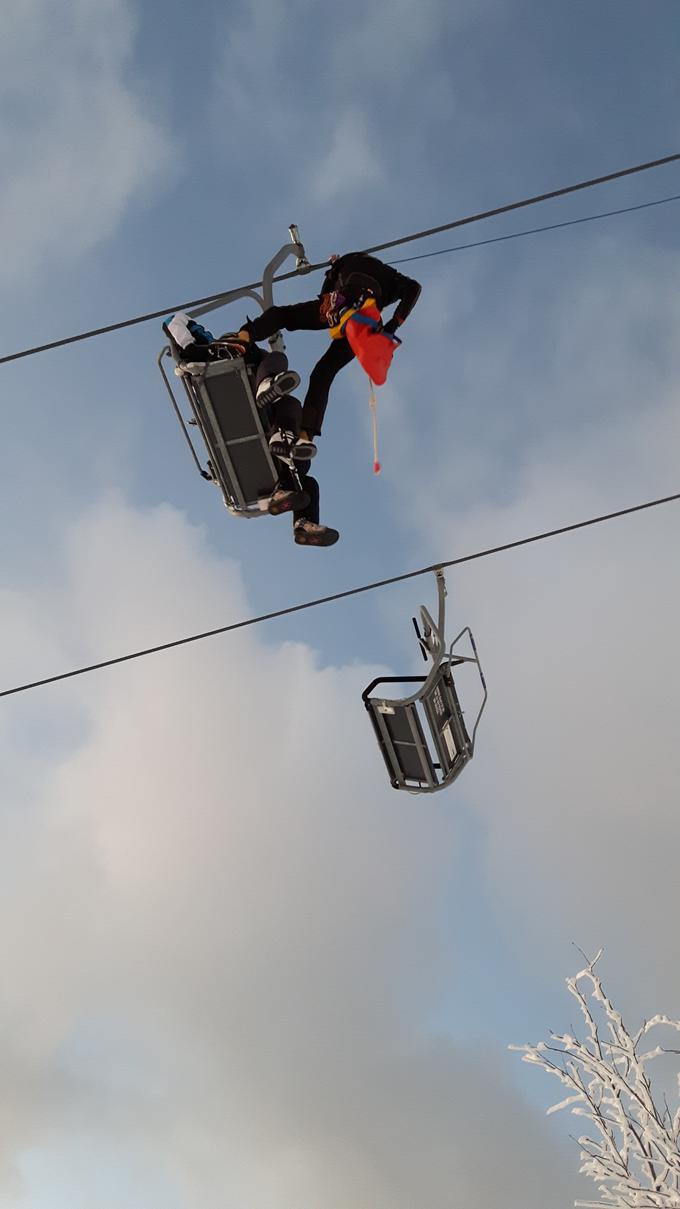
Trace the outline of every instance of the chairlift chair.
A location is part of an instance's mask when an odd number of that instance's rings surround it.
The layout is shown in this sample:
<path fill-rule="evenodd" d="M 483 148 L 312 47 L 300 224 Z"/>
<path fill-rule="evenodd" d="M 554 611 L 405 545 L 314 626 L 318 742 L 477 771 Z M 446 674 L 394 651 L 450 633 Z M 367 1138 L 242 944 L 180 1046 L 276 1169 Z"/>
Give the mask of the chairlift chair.
<path fill-rule="evenodd" d="M 478 725 L 487 700 L 487 689 L 471 629 L 465 626 L 446 650 L 444 627 L 446 587 L 443 572 L 439 568 L 435 571 L 438 595 L 438 621 L 436 625 L 424 605 L 420 610 L 422 634 L 414 617 L 413 621 L 423 657 L 433 663 L 428 676 L 402 676 L 375 678 L 362 694 L 393 788 L 414 793 L 432 793 L 452 784 L 473 756 Z M 453 676 L 453 668 L 468 663 L 476 665 L 484 694 L 470 735 L 466 725 Z M 420 684 L 419 690 L 397 698 L 374 692 L 384 684 Z M 472 654 L 454 653 L 459 643 L 467 637 Z"/>
<path fill-rule="evenodd" d="M 278 484 L 279 475 L 270 451 L 243 357 L 235 344 L 227 339 L 218 341 L 220 358 L 204 362 L 186 362 L 165 325 L 170 341 L 160 352 L 158 362 L 173 408 L 201 477 L 220 487 L 226 507 L 232 515 L 249 518 L 266 515 L 270 499 Z M 284 244 L 266 266 L 262 280 L 262 295 L 251 289 L 234 290 L 186 313 L 194 319 L 240 298 L 253 298 L 263 311 L 273 304 L 273 276 L 288 256 L 295 255 L 297 273 L 308 272 L 310 268 L 296 225 L 289 227 L 290 243 Z M 164 366 L 168 359 L 175 361 L 174 377 L 180 377 L 192 417 L 185 420 L 176 398 L 171 379 Z M 202 466 L 188 427 L 198 428 L 207 452 L 207 467 Z M 270 349 L 283 351 L 284 346 L 280 331 L 269 339 Z"/>

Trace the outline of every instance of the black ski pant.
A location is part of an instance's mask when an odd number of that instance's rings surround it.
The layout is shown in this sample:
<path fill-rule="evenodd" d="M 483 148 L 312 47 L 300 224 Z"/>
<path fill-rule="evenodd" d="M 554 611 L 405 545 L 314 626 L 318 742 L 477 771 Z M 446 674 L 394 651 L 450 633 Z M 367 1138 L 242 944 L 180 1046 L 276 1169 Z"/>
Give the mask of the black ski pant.
<path fill-rule="evenodd" d="M 337 373 L 355 357 L 347 340 L 343 337 L 336 340 L 331 340 L 330 345 L 312 370 L 303 406 L 300 428 L 311 436 L 320 435 L 327 404 L 330 388 Z M 265 339 L 281 329 L 289 331 L 306 330 L 328 330 L 327 323 L 321 318 L 319 299 L 287 306 L 273 306 L 254 320 L 249 320 L 245 326 L 254 341 Z"/>
<path fill-rule="evenodd" d="M 309 460 L 295 462 L 298 479 L 285 462 L 275 457 L 274 461 L 279 475 L 279 484 L 282 489 L 296 491 L 301 487 L 310 496 L 310 502 L 305 508 L 294 512 L 293 520 L 306 519 L 318 524 L 320 512 L 320 495 L 318 481 L 308 473 L 311 464 Z M 299 400 L 291 395 L 283 395 L 261 410 L 261 419 L 268 438 L 274 428 L 280 428 L 293 433 L 296 438 L 299 434 L 302 406 Z M 288 369 L 288 359 L 285 353 L 278 351 L 269 351 L 262 356 L 254 371 L 249 371 L 255 392 L 262 381 Z"/>
<path fill-rule="evenodd" d="M 288 359 L 285 353 L 281 351 L 268 351 L 262 355 L 261 359 L 257 365 L 254 376 L 255 378 L 255 391 L 266 378 L 273 377 L 282 372 L 288 369 Z"/>
<path fill-rule="evenodd" d="M 300 429 L 300 422 L 303 409 L 299 400 L 289 394 L 281 397 L 268 407 L 270 426 L 269 433 L 274 428 L 281 428 L 298 436 Z M 311 464 L 309 460 L 295 462 L 300 485 L 310 498 L 309 504 L 304 508 L 293 513 L 293 520 L 306 519 L 319 525 L 320 511 L 320 492 L 317 480 L 308 473 Z M 279 472 L 279 482 L 282 489 L 295 491 L 299 489 L 296 477 L 286 462 L 274 458 Z M 277 373 L 288 366 L 287 364 L 270 372 Z M 286 357 L 281 353 L 272 353 L 270 357 Z"/>
<path fill-rule="evenodd" d="M 310 462 L 296 461 L 296 466 L 302 488 L 309 496 L 310 502 L 303 508 L 294 511 L 293 518 L 294 522 L 301 519 L 306 519 L 316 524 L 320 524 L 320 496 L 319 485 L 316 479 L 308 473 Z M 279 479 L 281 489 L 298 491 L 298 485 L 295 477 L 286 463 L 277 459 L 277 468 L 280 472 Z"/>

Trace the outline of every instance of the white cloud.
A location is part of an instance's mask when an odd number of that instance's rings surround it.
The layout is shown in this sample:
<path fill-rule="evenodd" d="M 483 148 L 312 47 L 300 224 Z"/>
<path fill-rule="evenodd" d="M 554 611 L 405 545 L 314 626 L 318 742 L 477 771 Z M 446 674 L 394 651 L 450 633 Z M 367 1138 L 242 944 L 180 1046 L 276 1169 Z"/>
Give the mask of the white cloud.
<path fill-rule="evenodd" d="M 450 1045 L 424 1036 L 422 1024 L 448 975 L 443 966 L 437 921 L 457 826 L 451 813 L 414 811 L 412 798 L 389 791 L 359 695 L 374 669 L 357 665 L 326 667 L 302 644 L 267 645 L 266 632 L 247 631 L 117 668 L 3 703 L 3 738 L 71 712 L 80 718 L 81 730 L 32 773 L 20 804 L 6 797 L 1 817 L 0 942 L 4 958 L 0 1021 L 2 1175 L 9 1204 L 50 1185 L 51 1197 L 76 1205 L 114 1203 L 108 1172 L 144 1188 L 145 1204 L 207 1209 L 235 1202 L 253 1209 L 285 1209 L 304 1202 L 335 1209 L 348 1203 L 410 1208 L 417 1194 L 436 1209 L 477 1194 L 487 1129 L 498 1142 L 498 1169 L 487 1171 L 481 1205 L 549 1203 L 553 1164 L 563 1173 L 560 1152 L 535 1159 L 533 1123 L 492 1056 L 463 1057 Z M 62 584 L 32 590 L 22 638 L 37 629 L 73 660 L 117 652 L 249 613 L 236 568 L 209 553 L 200 535 L 170 508 L 141 513 L 109 500 L 68 537 Z M 3 647 L 16 645 L 14 629 L 2 628 Z M 6 766 L 22 758 L 5 745 Z"/>
<path fill-rule="evenodd" d="M 42 0 L 14 6 L 3 20 L 3 36 L 0 51 L 0 99 L 5 117 L 0 143 L 3 174 L 0 215 L 4 249 L 1 280 L 10 288 L 50 263 L 59 264 L 88 251 L 103 239 L 109 237 L 132 201 L 147 196 L 169 164 L 169 134 L 150 113 L 137 89 L 128 79 L 133 26 L 128 0 L 108 0 L 93 6 L 85 0 L 68 0 L 57 8 Z"/>
<path fill-rule="evenodd" d="M 373 185 L 381 180 L 383 175 L 376 149 L 372 142 L 369 127 L 362 113 L 356 109 L 342 114 L 337 120 L 328 152 L 312 173 L 311 186 L 313 195 L 318 201 L 325 202 L 332 198 L 342 199 L 348 194 Z"/>

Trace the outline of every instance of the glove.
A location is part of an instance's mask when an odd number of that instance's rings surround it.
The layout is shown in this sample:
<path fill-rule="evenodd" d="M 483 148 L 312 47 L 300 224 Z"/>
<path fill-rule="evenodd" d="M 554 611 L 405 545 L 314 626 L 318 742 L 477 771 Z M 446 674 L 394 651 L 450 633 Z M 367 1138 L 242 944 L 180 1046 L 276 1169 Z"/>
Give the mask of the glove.
<path fill-rule="evenodd" d="M 399 325 L 397 320 L 394 316 L 383 324 L 382 329 L 386 335 L 394 336 Z"/>

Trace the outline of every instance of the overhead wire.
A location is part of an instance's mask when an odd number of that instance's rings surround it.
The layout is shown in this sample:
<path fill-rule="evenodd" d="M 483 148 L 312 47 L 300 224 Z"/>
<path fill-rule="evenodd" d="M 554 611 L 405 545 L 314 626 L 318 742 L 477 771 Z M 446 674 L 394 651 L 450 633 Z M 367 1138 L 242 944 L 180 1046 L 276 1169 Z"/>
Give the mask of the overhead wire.
<path fill-rule="evenodd" d="M 363 249 L 368 255 L 468 225 L 571 194 L 680 161 L 680 152 L 565 186 L 457 219 Z M 215 302 L 236 290 L 256 290 L 262 283 L 260 279 L 245 285 L 176 304 L 59 339 L 0 356 L 0 365 L 22 359 L 164 317 L 176 311 L 185 310 Z M 273 281 L 278 282 L 300 277 L 299 270 L 294 270 L 274 276 Z M 308 272 L 326 268 L 331 262 L 327 260 L 310 265 Z"/>
<path fill-rule="evenodd" d="M 436 570 L 459 565 L 671 502 L 680 500 L 680 492 L 486 549 L 349 589 L 196 634 L 76 668 L 0 691 L 0 697 L 6 697 L 212 637 L 272 620 L 414 578 Z M 364 249 L 370 254 L 553 199 L 678 161 L 680 157 L 677 153 L 487 210 Z M 171 312 L 218 301 L 228 292 L 223 292 L 169 307 L 0 357 L 2 364 L 159 318 Z M 401 263 L 529 235 L 643 209 L 680 199 L 680 194 L 662 199 L 497 237 L 392 262 Z M 274 281 L 288 280 L 301 275 L 295 270 L 274 277 Z M 330 261 L 311 265 L 309 271 L 325 268 Z M 236 289 L 255 289 L 262 281 L 256 281 Z"/>
<path fill-rule="evenodd" d="M 297 604 L 125 654 L 28 682 L 0 691 L 0 697 L 7 697 L 124 663 L 280 618 L 399 583 L 437 571 L 489 557 L 525 546 L 680 500 L 680 492 L 569 524 L 447 560 Z"/>
<path fill-rule="evenodd" d="M 668 156 L 579 182 L 511 203 L 483 212 L 376 245 L 365 251 L 378 252 L 413 241 L 476 222 L 564 196 L 596 186 L 666 165 L 680 160 L 680 152 Z"/>
<path fill-rule="evenodd" d="M 602 212 L 556 223 L 536 227 L 521 231 L 515 231 L 504 235 L 458 245 L 387 262 L 391 265 L 398 265 L 435 257 L 450 253 L 484 246 L 591 222 L 615 216 L 622 215 L 658 206 L 680 200 L 680 193 L 648 202 Z"/>

